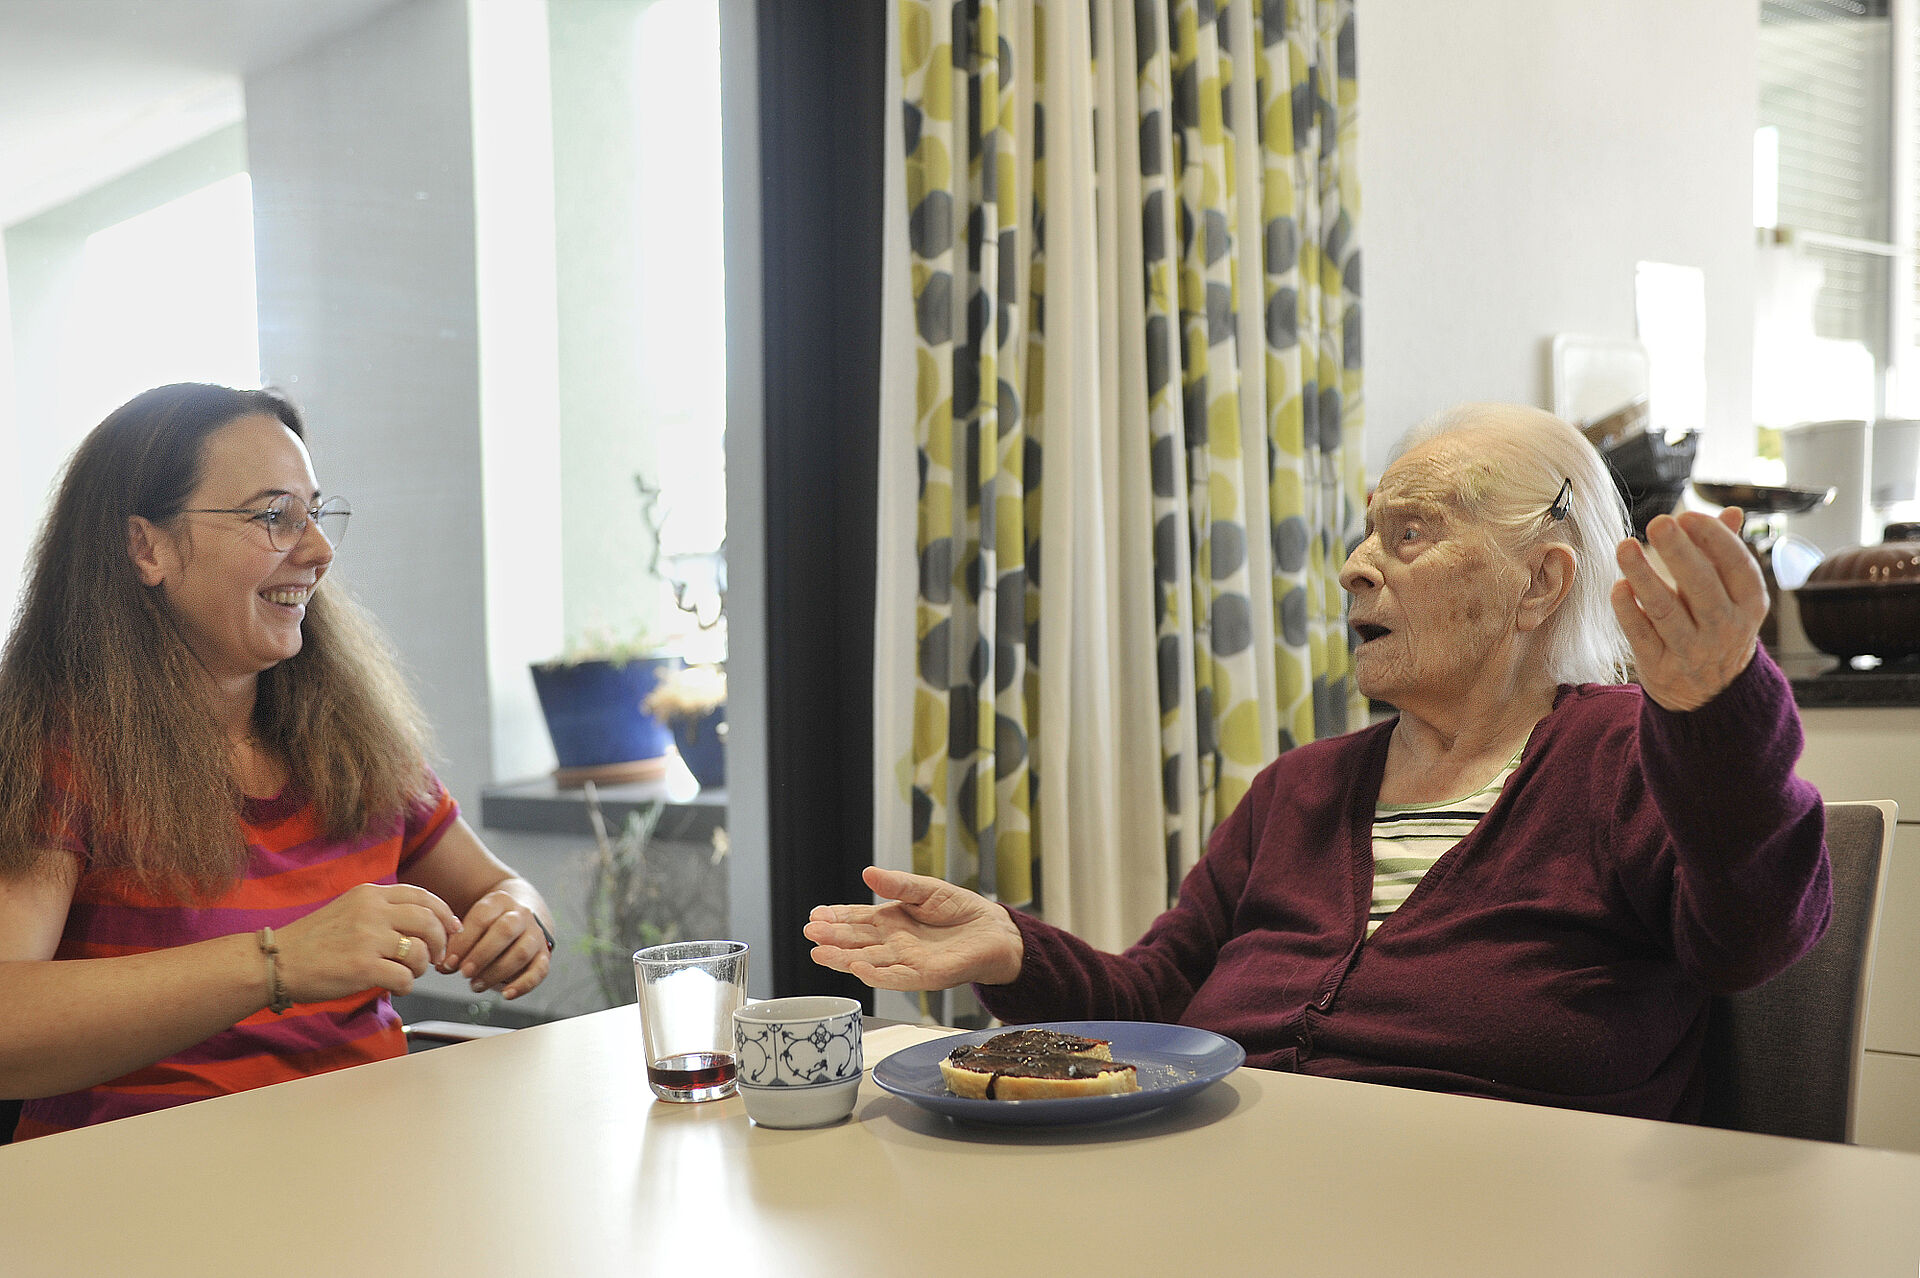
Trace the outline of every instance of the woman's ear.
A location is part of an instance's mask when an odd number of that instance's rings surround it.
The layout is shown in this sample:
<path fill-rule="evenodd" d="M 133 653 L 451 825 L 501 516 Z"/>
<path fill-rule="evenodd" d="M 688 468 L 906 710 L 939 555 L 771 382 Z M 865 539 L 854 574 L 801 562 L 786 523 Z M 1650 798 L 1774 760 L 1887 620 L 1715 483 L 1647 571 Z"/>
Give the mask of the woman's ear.
<path fill-rule="evenodd" d="M 176 559 L 172 546 L 163 532 L 150 521 L 140 516 L 130 516 L 127 521 L 128 554 L 144 586 L 153 587 L 162 584 Z"/>
<path fill-rule="evenodd" d="M 1555 541 L 1544 546 L 1531 557 L 1531 576 L 1519 602 L 1517 626 L 1523 632 L 1538 628 L 1555 612 L 1570 592 L 1576 568 L 1574 557 L 1569 547 Z"/>

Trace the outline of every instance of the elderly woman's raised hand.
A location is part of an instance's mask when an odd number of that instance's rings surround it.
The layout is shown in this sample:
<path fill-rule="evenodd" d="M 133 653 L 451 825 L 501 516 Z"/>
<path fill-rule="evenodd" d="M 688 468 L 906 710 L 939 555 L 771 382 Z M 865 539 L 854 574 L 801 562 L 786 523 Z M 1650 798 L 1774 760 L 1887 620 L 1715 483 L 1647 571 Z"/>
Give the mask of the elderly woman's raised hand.
<path fill-rule="evenodd" d="M 935 878 L 870 867 L 863 872 L 863 881 L 880 897 L 889 898 L 885 904 L 814 907 L 803 933 L 816 944 L 811 956 L 818 964 L 851 974 L 872 987 L 901 990 L 939 990 L 970 983 L 1005 984 L 1019 975 L 1024 946 L 1018 929 L 1006 908 L 966 889 Z"/>
<path fill-rule="evenodd" d="M 1697 511 L 1656 517 L 1648 526 L 1648 540 L 1673 579 L 1670 586 L 1656 570 L 1642 546 L 1631 539 L 1621 542 L 1616 556 L 1625 578 L 1613 587 L 1611 604 L 1633 649 L 1637 679 L 1650 697 L 1669 711 L 1690 711 L 1711 700 L 1745 669 L 1755 653 L 1758 633 L 1770 603 L 1760 567 L 1739 536 L 1744 513 L 1730 506 L 1716 518 Z"/>

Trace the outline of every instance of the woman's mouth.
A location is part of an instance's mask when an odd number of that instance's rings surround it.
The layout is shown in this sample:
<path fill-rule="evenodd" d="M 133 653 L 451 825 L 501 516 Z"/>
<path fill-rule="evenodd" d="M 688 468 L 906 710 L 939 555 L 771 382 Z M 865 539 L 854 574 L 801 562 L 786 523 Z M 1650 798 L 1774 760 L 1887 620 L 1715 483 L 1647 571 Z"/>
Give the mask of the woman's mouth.
<path fill-rule="evenodd" d="M 1388 628 L 1373 623 L 1356 623 L 1353 628 L 1363 644 L 1391 633 Z"/>
<path fill-rule="evenodd" d="M 305 605 L 311 593 L 310 588 L 281 587 L 260 591 L 260 596 L 268 602 L 285 607 L 300 607 Z"/>

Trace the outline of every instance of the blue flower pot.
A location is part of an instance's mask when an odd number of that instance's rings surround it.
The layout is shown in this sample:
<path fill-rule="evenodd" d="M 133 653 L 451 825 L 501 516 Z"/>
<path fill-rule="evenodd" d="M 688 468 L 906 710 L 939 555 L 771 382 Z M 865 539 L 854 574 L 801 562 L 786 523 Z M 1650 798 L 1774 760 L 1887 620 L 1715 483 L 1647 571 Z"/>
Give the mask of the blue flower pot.
<path fill-rule="evenodd" d="M 683 665 L 680 657 L 641 658 L 621 664 L 598 660 L 531 667 L 538 697 L 560 766 L 569 770 L 663 758 L 674 743 L 670 729 L 640 707 L 661 676 Z"/>
<path fill-rule="evenodd" d="M 680 753 L 689 770 L 704 789 L 720 788 L 726 784 L 725 734 L 725 704 L 690 722 L 675 722 L 674 737 Z"/>

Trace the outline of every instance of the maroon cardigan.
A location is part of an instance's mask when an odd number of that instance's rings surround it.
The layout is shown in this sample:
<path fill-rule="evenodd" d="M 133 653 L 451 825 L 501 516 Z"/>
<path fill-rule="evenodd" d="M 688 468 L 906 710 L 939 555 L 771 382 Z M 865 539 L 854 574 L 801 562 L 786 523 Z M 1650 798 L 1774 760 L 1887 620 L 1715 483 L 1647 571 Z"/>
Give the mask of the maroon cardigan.
<path fill-rule="evenodd" d="M 1655 1118 L 1694 1118 L 1700 1105 L 1695 1078 L 1709 993 L 1750 988 L 1789 966 L 1823 933 L 1832 903 L 1820 795 L 1792 772 L 1803 738 L 1789 686 L 1764 651 L 1711 703 L 1687 714 L 1665 712 L 1634 686 L 1563 686 L 1492 809 L 1364 943 L 1373 870 L 1370 830 L 1393 724 L 1386 723 L 1291 750 L 1260 774 L 1182 885 L 1179 901 L 1124 955 L 1105 954 L 1028 914 L 1014 913 L 1026 947 L 1021 975 L 1012 985 L 975 987 L 984 1006 L 1008 1023 L 1087 1018 L 1175 1022 L 1210 1029 L 1242 1043 L 1252 1066 Z"/>

